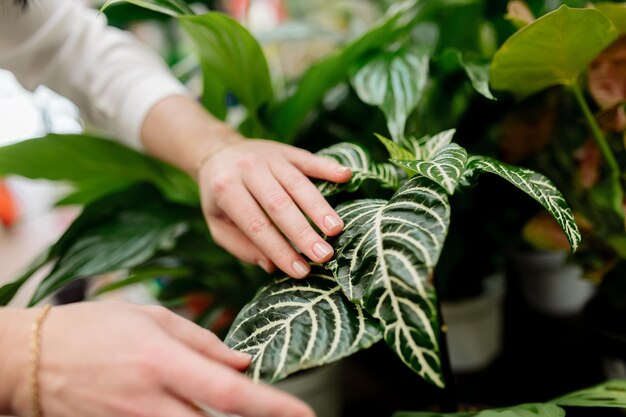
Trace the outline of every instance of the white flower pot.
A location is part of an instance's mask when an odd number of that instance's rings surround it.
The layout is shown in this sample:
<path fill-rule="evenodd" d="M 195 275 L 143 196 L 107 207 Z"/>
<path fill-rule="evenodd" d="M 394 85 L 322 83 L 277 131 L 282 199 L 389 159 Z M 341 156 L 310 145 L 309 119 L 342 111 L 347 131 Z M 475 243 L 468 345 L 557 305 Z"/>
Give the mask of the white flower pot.
<path fill-rule="evenodd" d="M 456 373 L 466 373 L 479 371 L 487 367 L 495 360 L 502 350 L 502 327 L 503 319 L 502 309 L 504 293 L 504 276 L 498 273 L 486 279 L 485 292 L 476 298 L 452 302 L 442 301 L 442 313 L 447 329 L 447 341 L 452 370 Z"/>
<path fill-rule="evenodd" d="M 563 252 L 542 251 L 529 253 L 517 254 L 513 260 L 520 282 L 521 289 L 528 304 L 537 311 L 550 316 L 567 316 L 579 313 L 587 302 L 595 292 L 595 286 L 589 281 L 583 278 L 583 269 L 578 265 L 567 263 L 567 253 Z"/>

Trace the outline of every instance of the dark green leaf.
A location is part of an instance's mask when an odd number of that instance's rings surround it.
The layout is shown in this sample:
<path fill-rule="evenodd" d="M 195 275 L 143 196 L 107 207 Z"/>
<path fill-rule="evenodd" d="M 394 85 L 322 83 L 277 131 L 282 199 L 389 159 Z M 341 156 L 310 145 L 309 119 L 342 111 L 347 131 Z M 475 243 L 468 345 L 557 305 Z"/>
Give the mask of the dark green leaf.
<path fill-rule="evenodd" d="M 495 174 L 508 181 L 522 191 L 540 203 L 554 217 L 565 233 L 573 252 L 577 249 L 581 239 L 581 235 L 574 218 L 573 214 L 563 196 L 550 180 L 544 176 L 531 170 L 512 166 L 490 158 L 479 156 L 473 156 L 468 163 L 466 175 L 470 176 L 478 173 L 485 172 Z"/>
<path fill-rule="evenodd" d="M 465 171 L 467 160 L 467 153 L 465 149 L 454 143 L 451 143 L 445 148 L 439 151 L 432 159 L 420 161 L 416 160 L 392 160 L 392 163 L 411 172 L 425 177 L 430 179 L 444 188 L 450 195 L 454 194 L 457 186 Z"/>
<path fill-rule="evenodd" d="M 211 12 L 203 15 L 193 16 L 182 16 L 177 19 L 192 41 L 196 52 L 199 57 L 205 80 L 205 93 L 212 96 L 203 98 L 205 104 L 209 106 L 209 110 L 220 117 L 224 115 L 225 92 L 231 92 L 236 96 L 237 100 L 247 108 L 249 115 L 256 124 L 260 109 L 273 101 L 273 93 L 269 69 L 263 51 L 257 41 L 246 29 L 233 19 L 225 14 Z M 217 87 L 213 92 L 208 90 Z"/>
<path fill-rule="evenodd" d="M 349 302 L 342 293 L 340 288 L 331 276 L 320 266 L 313 265 L 311 274 L 304 280 L 295 280 L 289 277 L 280 279 L 261 289 L 252 301 L 239 313 L 226 339 L 226 343 L 233 348 L 253 355 L 253 361 L 248 371 L 254 380 L 277 381 L 296 371 L 326 364 L 350 355 L 373 344 L 381 338 L 380 330 L 376 321 L 372 319 L 360 308 Z"/>
<path fill-rule="evenodd" d="M 100 11 L 105 11 L 110 6 L 116 3 L 125 2 L 147 9 L 174 17 L 181 15 L 193 15 L 194 13 L 184 1 L 180 0 L 109 0 L 104 3 Z"/>
<path fill-rule="evenodd" d="M 399 170 L 390 164 L 372 162 L 369 156 L 365 150 L 357 145 L 349 143 L 340 143 L 317 152 L 317 155 L 333 159 L 352 170 L 352 178 L 346 183 L 337 183 L 322 181 L 318 182 L 317 187 L 323 195 L 328 196 L 344 191 L 352 192 L 358 189 L 365 180 L 373 180 L 379 183 L 382 187 L 394 189 L 398 189 L 401 178 Z"/>
<path fill-rule="evenodd" d="M 435 289 L 432 282 L 432 273 L 440 254 L 450 221 L 450 208 L 446 193 L 440 186 L 423 177 L 415 177 L 405 182 L 388 203 L 383 200 L 359 200 L 339 206 L 336 210 L 345 222 L 344 233 L 334 242 L 336 257 L 329 265 L 346 295 L 380 321 L 384 329 L 384 338 L 404 363 L 426 380 L 438 386 L 443 386 L 439 353 L 439 323 L 437 313 Z"/>
<path fill-rule="evenodd" d="M 472 412 L 450 413 L 418 412 L 400 412 L 393 415 L 393 417 L 565 417 L 565 411 L 559 407 L 552 404 L 544 404 L 539 403 L 535 404 L 526 404 L 510 407 Z"/>

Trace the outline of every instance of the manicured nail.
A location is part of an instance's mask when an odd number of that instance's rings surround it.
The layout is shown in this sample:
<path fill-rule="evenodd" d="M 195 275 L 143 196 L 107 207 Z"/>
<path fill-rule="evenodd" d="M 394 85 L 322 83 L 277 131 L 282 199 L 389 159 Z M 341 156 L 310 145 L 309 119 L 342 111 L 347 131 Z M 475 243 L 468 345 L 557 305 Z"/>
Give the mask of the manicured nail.
<path fill-rule="evenodd" d="M 332 248 L 329 245 L 318 242 L 313 245 L 313 251 L 316 256 L 320 258 L 324 258 L 333 252 Z"/>
<path fill-rule="evenodd" d="M 333 216 L 327 215 L 329 216 L 325 216 L 323 220 L 324 224 L 327 229 L 332 230 L 340 226 L 341 226 L 341 221 L 337 218 Z"/>
<path fill-rule="evenodd" d="M 297 275 L 303 276 L 307 275 L 310 271 L 310 270 L 307 264 L 302 261 L 298 260 L 293 262 L 292 266 Z"/>
<path fill-rule="evenodd" d="M 343 166 L 338 166 L 336 169 L 337 172 L 341 174 L 347 173 L 347 172 L 351 171 L 350 168 Z"/>
<path fill-rule="evenodd" d="M 264 260 L 261 260 L 257 262 L 257 265 L 263 269 L 266 273 L 270 273 L 271 272 L 269 263 L 268 262 Z"/>

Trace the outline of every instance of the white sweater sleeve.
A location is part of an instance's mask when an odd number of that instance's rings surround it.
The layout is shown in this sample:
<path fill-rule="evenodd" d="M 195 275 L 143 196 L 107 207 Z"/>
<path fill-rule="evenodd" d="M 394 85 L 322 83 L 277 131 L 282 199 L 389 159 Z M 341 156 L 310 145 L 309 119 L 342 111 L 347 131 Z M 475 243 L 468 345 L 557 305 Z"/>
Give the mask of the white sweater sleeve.
<path fill-rule="evenodd" d="M 42 83 L 76 103 L 83 115 L 97 126 L 106 129 L 122 141 L 135 148 L 141 148 L 140 135 L 141 125 L 149 109 L 160 100 L 171 95 L 188 94 L 184 87 L 169 72 L 159 57 L 127 33 L 107 26 L 105 16 L 75 0 L 31 0 L 27 9 L 23 10 L 13 4 L 11 0 L 0 0 L 0 67 L 10 70 L 26 88 L 32 89 Z"/>

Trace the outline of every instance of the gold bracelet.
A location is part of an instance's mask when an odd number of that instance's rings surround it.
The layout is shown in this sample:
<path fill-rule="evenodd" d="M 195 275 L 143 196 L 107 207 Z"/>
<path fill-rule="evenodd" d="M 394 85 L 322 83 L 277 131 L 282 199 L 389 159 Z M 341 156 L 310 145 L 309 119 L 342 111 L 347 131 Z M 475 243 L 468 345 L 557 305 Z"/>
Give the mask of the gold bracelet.
<path fill-rule="evenodd" d="M 40 365 L 41 337 L 41 328 L 43 323 L 51 308 L 51 305 L 45 305 L 40 312 L 36 320 L 32 325 L 31 330 L 30 348 L 31 358 L 31 373 L 30 377 L 32 397 L 32 417 L 43 417 L 39 391 L 39 379 L 38 377 Z"/>

